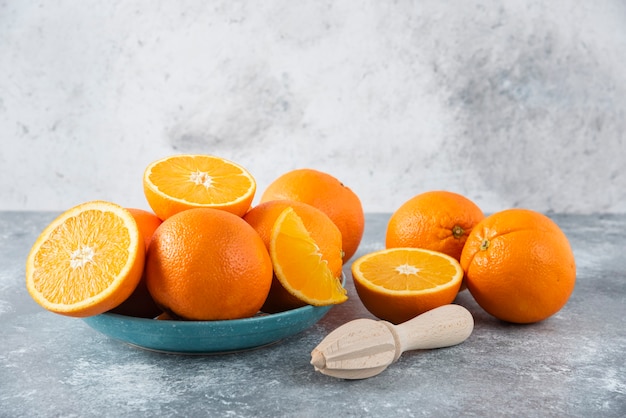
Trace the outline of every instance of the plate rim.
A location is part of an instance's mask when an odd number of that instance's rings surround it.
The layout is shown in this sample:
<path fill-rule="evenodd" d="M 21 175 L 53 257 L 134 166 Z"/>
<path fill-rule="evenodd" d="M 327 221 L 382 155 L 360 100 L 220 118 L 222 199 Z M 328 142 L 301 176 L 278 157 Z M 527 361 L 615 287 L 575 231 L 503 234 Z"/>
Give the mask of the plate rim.
<path fill-rule="evenodd" d="M 252 317 L 228 320 L 200 321 L 170 320 L 159 320 L 152 318 L 135 317 L 109 312 L 89 317 L 82 318 L 87 325 L 96 331 L 108 337 L 135 347 L 150 351 L 163 353 L 200 355 L 205 354 L 222 354 L 245 351 L 272 345 L 306 330 L 323 318 L 334 305 L 317 306 L 307 305 L 298 308 L 271 314 L 258 314 Z M 159 338 L 158 331 L 169 330 L 163 337 L 166 342 L 161 346 L 153 341 Z M 180 338 L 193 344 L 189 349 L 180 349 Z M 346 276 L 342 271 L 342 284 L 345 288 Z M 202 331 L 195 335 L 186 335 L 196 331 Z M 266 338 L 258 337 L 266 334 Z M 260 341 L 256 344 L 250 341 Z M 274 335 L 280 336 L 274 339 Z"/>

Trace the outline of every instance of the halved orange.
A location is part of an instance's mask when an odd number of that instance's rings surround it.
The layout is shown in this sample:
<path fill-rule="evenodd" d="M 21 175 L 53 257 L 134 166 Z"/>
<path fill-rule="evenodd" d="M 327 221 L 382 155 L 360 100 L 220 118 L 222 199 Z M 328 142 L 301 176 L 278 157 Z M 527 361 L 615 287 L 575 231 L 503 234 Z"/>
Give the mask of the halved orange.
<path fill-rule="evenodd" d="M 100 314 L 117 306 L 133 292 L 140 280 L 143 270 L 145 254 L 144 242 L 132 214 L 127 210 L 113 203 L 102 201 L 92 201 L 75 206 L 62 214 L 43 230 L 33 246 L 28 256 L 26 266 L 26 287 L 33 299 L 43 307 L 53 312 L 74 317 L 84 317 Z"/>
<path fill-rule="evenodd" d="M 335 277 L 326 260 L 322 259 L 322 254 L 319 247 L 312 238 L 301 219 L 292 207 L 286 207 L 277 218 L 271 231 L 270 246 L 270 253 L 275 275 L 286 290 L 294 296 L 310 305 L 321 306 L 343 303 L 348 299 L 346 291 L 343 287 L 339 278 Z"/>
<path fill-rule="evenodd" d="M 404 322 L 424 312 L 452 302 L 459 291 L 463 277 L 463 271 L 458 261 L 452 257 L 440 252 L 415 248 L 395 248 L 372 252 L 362 256 L 353 262 L 351 269 L 356 290 L 364 306 L 376 317 L 397 324 Z"/>
<path fill-rule="evenodd" d="M 143 179 L 144 193 L 151 208 L 160 219 L 164 220 L 177 213 L 187 209 L 199 207 L 207 207 L 224 210 L 240 216 L 244 215 L 250 207 L 256 191 L 256 182 L 252 175 L 240 165 L 217 156 L 199 155 L 174 155 L 153 162 L 145 169 Z"/>

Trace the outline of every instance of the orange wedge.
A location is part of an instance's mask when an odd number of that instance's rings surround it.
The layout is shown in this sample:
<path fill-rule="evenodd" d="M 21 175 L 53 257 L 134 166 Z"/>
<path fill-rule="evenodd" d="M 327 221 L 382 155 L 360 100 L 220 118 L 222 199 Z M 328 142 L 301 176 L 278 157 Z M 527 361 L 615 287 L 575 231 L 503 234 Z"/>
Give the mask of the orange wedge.
<path fill-rule="evenodd" d="M 404 322 L 424 312 L 452 302 L 459 291 L 463 277 L 463 270 L 456 259 L 440 252 L 414 248 L 395 248 L 369 253 L 354 261 L 351 269 L 356 290 L 364 306 L 374 315 L 381 319 L 397 324 Z"/>
<path fill-rule="evenodd" d="M 143 271 L 145 252 L 144 242 L 132 214 L 116 204 L 102 201 L 94 201 L 81 204 L 63 213 L 44 229 L 33 246 L 28 256 L 26 266 L 26 287 L 33 299 L 43 307 L 53 312 L 74 317 L 84 317 L 100 314 L 117 306 L 130 296 L 139 282 Z"/>
<path fill-rule="evenodd" d="M 327 262 L 323 258 L 319 247 L 311 237 L 302 220 L 291 207 L 286 207 L 277 218 L 272 228 L 270 242 L 270 254 L 275 274 L 282 285 L 289 293 L 308 304 L 316 306 L 323 306 L 342 303 L 347 300 L 347 292 L 342 286 L 339 278 L 335 277 Z"/>
<path fill-rule="evenodd" d="M 247 170 L 239 165 L 219 157 L 208 155 L 174 155 L 151 163 L 145 170 L 143 179 L 144 193 L 149 204 L 155 213 L 160 219 L 164 220 L 177 213 L 187 209 L 199 207 L 207 207 L 224 210 L 240 216 L 244 215 L 250 207 L 256 190 L 256 181 Z"/>

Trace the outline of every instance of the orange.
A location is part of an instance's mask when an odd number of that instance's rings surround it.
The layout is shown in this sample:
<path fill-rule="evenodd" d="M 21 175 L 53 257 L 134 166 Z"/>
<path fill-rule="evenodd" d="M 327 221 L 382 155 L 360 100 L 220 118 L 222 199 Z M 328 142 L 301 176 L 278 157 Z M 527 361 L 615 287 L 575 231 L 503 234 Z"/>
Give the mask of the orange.
<path fill-rule="evenodd" d="M 154 233 L 147 255 L 145 273 L 148 290 L 157 304 L 173 317 L 191 320 L 217 320 L 247 318 L 255 315 L 263 304 L 269 291 L 272 279 L 272 263 L 263 241 L 253 228 L 241 218 L 226 211 L 209 208 L 196 208 L 181 212 L 166 219 Z"/>
<path fill-rule="evenodd" d="M 149 293 L 145 281 L 145 277 L 142 278 L 132 294 L 121 304 L 110 311 L 111 312 L 123 315 L 136 317 L 153 318 L 160 314 L 162 311 L 156 304 Z M 126 208 L 133 216 L 136 222 L 145 244 L 146 253 L 147 251 L 153 234 L 156 229 L 162 222 L 154 213 L 141 209 L 131 208 Z"/>
<path fill-rule="evenodd" d="M 397 324 L 404 322 L 420 314 L 443 305 L 452 303 L 459 291 L 463 277 L 463 270 L 457 260 L 445 254 L 430 250 L 411 248 L 394 248 L 372 252 L 362 256 L 354 261 L 351 268 L 355 287 L 359 297 L 369 312 L 381 319 Z"/>
<path fill-rule="evenodd" d="M 275 179 L 262 194 L 261 203 L 271 200 L 279 200 L 283 199 L 300 201 L 316 207 L 328 215 L 331 220 L 336 224 L 342 235 L 342 248 L 344 252 L 344 263 L 350 259 L 357 250 L 362 238 L 364 230 L 364 214 L 360 199 L 355 193 L 330 174 L 311 169 L 304 168 L 290 171 Z"/>
<path fill-rule="evenodd" d="M 543 320 L 558 312 L 567 302 L 575 286 L 576 272 L 574 255 L 566 237 L 556 223 L 546 216 L 537 212 L 525 209 L 510 209 L 490 215 L 477 225 L 467 239 L 461 258 L 461 264 L 466 273 L 466 280 L 468 289 L 479 305 L 490 314 L 502 320 L 515 323 L 531 323 Z"/>
<path fill-rule="evenodd" d="M 347 293 L 340 281 L 324 259 L 320 249 L 307 230 L 302 220 L 293 208 L 287 207 L 277 218 L 272 229 L 270 239 L 270 254 L 276 276 L 284 288 L 294 296 L 310 305 L 323 306 L 342 303 L 347 300 Z"/>
<path fill-rule="evenodd" d="M 319 248 L 322 257 L 328 264 L 335 277 L 340 277 L 342 273 L 342 237 L 338 228 L 325 213 L 314 207 L 302 202 L 285 200 L 276 200 L 262 203 L 252 208 L 243 218 L 247 222 L 254 228 L 261 237 L 269 252 L 271 231 L 277 218 L 286 208 L 291 207 L 302 220 L 307 230 Z M 306 303 L 292 295 L 281 285 L 279 279 L 274 276 L 269 294 L 261 310 L 268 313 L 274 313 L 304 306 Z"/>
<path fill-rule="evenodd" d="M 145 246 L 136 223 L 130 212 L 114 203 L 102 201 L 93 201 L 78 205 L 64 212 L 45 228 L 37 239 L 29 253 L 26 264 L 26 287 L 32 298 L 44 308 L 56 313 L 77 317 L 83 317 L 101 314 L 120 304 L 133 292 L 140 280 L 144 263 Z"/>
<path fill-rule="evenodd" d="M 220 157 L 208 155 L 174 155 L 151 163 L 145 170 L 143 180 L 145 196 L 151 208 L 160 219 L 164 220 L 177 213 L 187 209 L 198 207 L 207 207 L 225 210 L 242 217 L 249 208 L 253 199 L 256 189 L 256 182 L 250 173 L 244 168 L 239 165 Z"/>
<path fill-rule="evenodd" d="M 404 203 L 392 214 L 388 223 L 386 233 L 386 248 L 405 247 L 422 248 L 445 253 L 458 260 L 468 235 L 476 224 L 484 218 L 484 214 L 478 206 L 465 197 L 456 193 L 445 191 L 430 191 L 415 196 Z"/>
<path fill-rule="evenodd" d="M 133 216 L 136 222 L 144 241 L 146 251 L 147 251 L 153 234 L 154 232 L 163 221 L 153 213 L 142 209 L 132 208 L 126 208 Z"/>

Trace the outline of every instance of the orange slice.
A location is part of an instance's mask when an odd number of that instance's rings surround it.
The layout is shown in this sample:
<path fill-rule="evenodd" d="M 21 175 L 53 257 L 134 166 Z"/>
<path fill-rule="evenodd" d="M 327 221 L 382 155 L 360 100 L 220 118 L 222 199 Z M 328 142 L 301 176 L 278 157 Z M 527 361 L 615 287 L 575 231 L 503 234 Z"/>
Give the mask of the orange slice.
<path fill-rule="evenodd" d="M 94 201 L 81 204 L 63 213 L 44 229 L 33 246 L 28 256 L 26 266 L 26 287 L 33 299 L 43 307 L 53 312 L 69 316 L 82 317 L 100 314 L 117 306 L 130 296 L 139 282 L 143 271 L 145 252 L 144 242 L 133 217 L 129 211 L 113 203 L 101 201 Z"/>
<path fill-rule="evenodd" d="M 354 261 L 351 268 L 356 290 L 364 306 L 374 315 L 381 319 L 397 324 L 404 322 L 424 312 L 452 302 L 459 291 L 463 277 L 463 270 L 456 259 L 440 252 L 414 248 L 394 248 L 369 253 Z"/>
<path fill-rule="evenodd" d="M 316 306 L 322 306 L 342 303 L 347 300 L 347 292 L 342 286 L 339 278 L 335 277 L 327 262 L 323 258 L 319 247 L 311 237 L 302 220 L 291 207 L 286 207 L 277 218 L 271 231 L 270 246 L 270 254 L 275 274 L 282 285 L 289 293 L 308 304 Z"/>
<path fill-rule="evenodd" d="M 240 216 L 244 215 L 250 207 L 256 190 L 256 181 L 247 170 L 239 165 L 219 157 L 208 155 L 174 155 L 152 162 L 145 170 L 143 179 L 144 193 L 149 204 L 155 213 L 160 219 L 164 220 L 177 213 L 187 209 L 198 207 L 207 207 L 224 210 Z"/>

